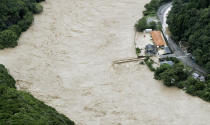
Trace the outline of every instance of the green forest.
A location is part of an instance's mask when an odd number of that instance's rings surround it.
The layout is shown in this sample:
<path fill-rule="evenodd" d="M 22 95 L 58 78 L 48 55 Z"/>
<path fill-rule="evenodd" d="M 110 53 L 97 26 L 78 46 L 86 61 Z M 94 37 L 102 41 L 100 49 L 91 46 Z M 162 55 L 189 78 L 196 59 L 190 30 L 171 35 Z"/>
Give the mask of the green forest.
<path fill-rule="evenodd" d="M 74 122 L 70 120 L 65 116 L 62 114 L 58 113 L 55 109 L 50 107 L 46 105 L 42 102 L 33 97 L 32 95 L 26 92 L 22 91 L 16 90 L 14 78 L 9 74 L 6 68 L 2 65 L 0 65 L 0 117 L 0 125 L 74 125 Z"/>
<path fill-rule="evenodd" d="M 171 11 L 168 17 L 167 23 L 169 24 L 169 28 L 172 34 L 172 38 L 177 42 L 182 41 L 188 48 L 188 52 L 192 53 L 195 57 L 197 63 L 205 68 L 210 73 L 210 0 L 173 0 L 173 6 Z M 201 98 L 206 101 L 210 102 L 210 75 L 208 74 L 206 75 L 205 82 L 199 80 L 192 77 L 192 71 L 190 67 L 185 66 L 182 62 L 175 58 L 167 58 L 166 61 L 173 61 L 174 65 L 163 64 L 159 67 L 155 68 L 153 67 L 154 61 L 148 57 L 144 61 L 150 70 L 154 72 L 154 78 L 157 80 L 162 80 L 165 86 L 172 87 L 177 87 L 183 89 L 187 93 L 193 96 L 197 96 Z M 139 20 L 135 25 L 136 31 L 141 32 L 148 28 L 155 30 L 161 30 L 156 23 L 147 24 L 147 16 L 156 16 L 157 11 L 159 7 L 163 4 L 172 1 L 170 0 L 151 0 L 151 2 L 145 5 L 144 17 Z"/>
<path fill-rule="evenodd" d="M 0 49 L 8 48 L 10 47 L 14 47 L 18 45 L 17 41 L 21 34 L 21 32 L 23 32 L 27 30 L 29 28 L 33 21 L 34 20 L 33 15 L 34 14 L 42 13 L 43 7 L 38 3 L 45 0 L 0 0 L 1 1 L 0 4 Z"/>
<path fill-rule="evenodd" d="M 143 12 L 144 16 L 151 15 L 156 15 L 156 13 L 159 7 L 165 3 L 172 1 L 170 0 L 151 0 L 150 3 L 149 3 L 144 6 L 146 10 Z"/>
<path fill-rule="evenodd" d="M 210 1 L 208 0 L 173 0 L 173 7 L 168 17 L 167 23 L 169 24 L 169 28 L 173 37 L 174 40 L 178 42 L 181 41 L 187 46 L 188 50 L 196 59 L 196 63 L 203 67 L 210 73 Z"/>
<path fill-rule="evenodd" d="M 0 125 L 74 125 L 74 122 L 70 120 L 64 115 L 59 113 L 53 108 L 48 106 L 35 98 L 30 94 L 26 92 L 22 91 L 16 90 L 15 84 L 16 82 L 13 77 L 9 74 L 7 70 L 4 66 L 0 64 L 0 121 Z M 0 49 L 8 48 L 9 47 L 14 47 L 18 45 L 17 41 L 21 34 L 23 32 L 27 30 L 33 22 L 33 14 L 41 13 L 44 8 L 38 3 L 45 0 L 0 0 Z"/>
<path fill-rule="evenodd" d="M 187 93 L 193 96 L 197 96 L 206 101 L 210 102 L 210 76 L 209 74 L 206 78 L 206 81 L 201 81 L 192 77 L 192 70 L 188 67 L 187 67 L 180 61 L 176 58 L 172 57 L 170 58 L 166 58 L 166 61 L 171 61 L 175 64 L 171 65 L 167 64 L 163 64 L 156 68 L 153 67 L 154 61 L 148 57 L 144 59 L 145 64 L 146 64 L 151 71 L 154 72 L 154 79 L 159 80 L 160 80 L 164 83 L 163 84 L 169 87 L 177 87 L 184 90 Z M 140 63 L 140 64 L 144 64 L 144 63 Z"/>
<path fill-rule="evenodd" d="M 164 64 L 162 65 L 156 69 L 155 68 L 154 74 L 154 78 L 158 80 L 162 80 L 164 84 L 165 85 L 169 87 L 177 87 L 181 89 L 185 90 L 185 92 L 193 96 L 197 96 L 201 98 L 206 101 L 210 102 L 210 76 L 207 76 L 205 82 L 203 82 L 193 78 L 191 75 L 191 71 L 186 67 L 185 68 L 184 64 L 177 59 L 175 58 L 167 58 L 168 61 L 173 61 L 175 64 L 171 66 L 172 65 Z"/>

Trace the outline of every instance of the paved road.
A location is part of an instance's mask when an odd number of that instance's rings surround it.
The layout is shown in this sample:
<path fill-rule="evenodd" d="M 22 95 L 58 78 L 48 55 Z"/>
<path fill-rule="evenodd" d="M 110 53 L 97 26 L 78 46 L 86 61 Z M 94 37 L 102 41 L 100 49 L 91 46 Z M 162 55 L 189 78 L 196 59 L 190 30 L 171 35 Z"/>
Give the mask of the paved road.
<path fill-rule="evenodd" d="M 203 68 L 198 65 L 185 53 L 183 51 L 172 39 L 167 33 L 165 29 L 166 29 L 166 22 L 167 18 L 166 18 L 168 13 L 167 13 L 170 8 L 172 7 L 172 3 L 168 3 L 163 5 L 158 9 L 158 14 L 157 12 L 158 17 L 160 20 L 162 24 L 163 31 L 163 35 L 166 37 L 168 44 L 168 45 L 179 60 L 180 60 L 185 64 L 189 66 L 199 73 L 204 74 L 206 74 L 206 72 Z"/>

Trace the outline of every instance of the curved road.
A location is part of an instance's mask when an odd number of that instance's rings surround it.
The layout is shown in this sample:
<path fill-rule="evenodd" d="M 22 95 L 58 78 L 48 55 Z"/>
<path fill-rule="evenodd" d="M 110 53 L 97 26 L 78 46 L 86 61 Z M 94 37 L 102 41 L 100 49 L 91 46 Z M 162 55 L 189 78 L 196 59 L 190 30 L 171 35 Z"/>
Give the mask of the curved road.
<path fill-rule="evenodd" d="M 160 20 L 162 25 L 163 31 L 163 33 L 167 40 L 168 44 L 168 45 L 171 49 L 176 57 L 180 60 L 186 65 L 187 65 L 193 69 L 194 70 L 201 74 L 206 74 L 206 72 L 203 68 L 198 65 L 185 53 L 183 51 L 172 39 L 167 33 L 165 29 L 166 29 L 167 25 L 166 26 L 167 15 L 169 11 L 172 6 L 172 5 L 171 1 L 170 3 L 165 4 L 161 6 L 158 10 L 158 14 L 157 12 L 158 17 Z"/>

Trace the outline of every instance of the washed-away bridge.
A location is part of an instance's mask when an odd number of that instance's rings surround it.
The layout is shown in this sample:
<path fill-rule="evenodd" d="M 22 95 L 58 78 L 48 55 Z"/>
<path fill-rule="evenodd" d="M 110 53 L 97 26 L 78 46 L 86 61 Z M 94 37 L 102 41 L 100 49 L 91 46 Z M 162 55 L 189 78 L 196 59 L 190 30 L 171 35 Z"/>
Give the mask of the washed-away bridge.
<path fill-rule="evenodd" d="M 113 64 L 120 64 L 124 63 L 135 62 L 140 61 L 145 59 L 145 56 L 140 56 L 142 57 L 134 58 L 129 58 L 121 59 L 113 61 Z"/>

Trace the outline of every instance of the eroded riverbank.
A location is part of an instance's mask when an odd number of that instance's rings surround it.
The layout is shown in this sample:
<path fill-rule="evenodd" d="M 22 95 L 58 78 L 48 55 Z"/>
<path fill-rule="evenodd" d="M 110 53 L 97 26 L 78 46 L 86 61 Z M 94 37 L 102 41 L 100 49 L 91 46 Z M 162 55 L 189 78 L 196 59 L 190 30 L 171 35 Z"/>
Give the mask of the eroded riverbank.
<path fill-rule="evenodd" d="M 34 96 L 52 106 L 69 117 L 80 125 L 169 125 L 205 125 L 210 122 L 209 116 L 210 114 L 210 104 L 203 101 L 197 98 L 192 97 L 177 89 L 164 87 L 161 83 L 153 79 L 153 74 L 144 66 L 134 63 L 112 66 L 112 61 L 118 59 L 130 57 L 135 57 L 135 51 L 133 43 L 133 35 L 134 37 L 133 25 L 140 16 L 144 5 L 150 0 L 120 0 L 116 1 L 110 0 L 93 0 L 89 1 L 81 0 L 48 0 L 43 4 L 44 12 L 40 15 L 36 16 L 33 26 L 20 37 L 19 46 L 13 49 L 7 49 L 0 52 L 0 63 L 5 64 L 17 81 L 19 88 L 31 92 Z"/>

